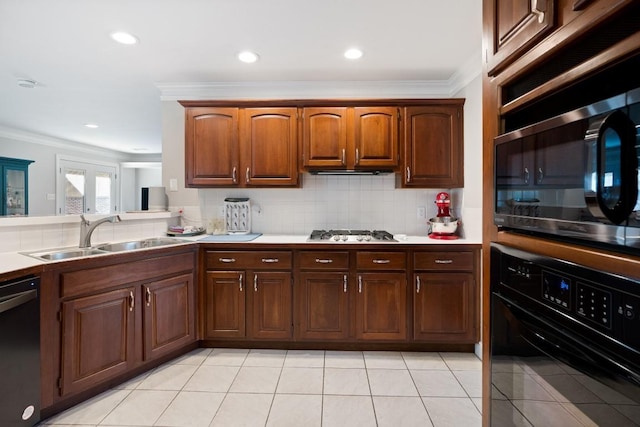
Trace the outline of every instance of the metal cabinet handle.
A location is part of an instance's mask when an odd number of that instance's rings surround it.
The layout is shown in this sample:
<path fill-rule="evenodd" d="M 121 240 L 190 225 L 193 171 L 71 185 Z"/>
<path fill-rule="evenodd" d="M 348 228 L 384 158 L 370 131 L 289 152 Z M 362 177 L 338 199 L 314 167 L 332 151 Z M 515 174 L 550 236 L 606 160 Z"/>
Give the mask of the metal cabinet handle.
<path fill-rule="evenodd" d="M 279 261 L 279 259 L 277 258 L 262 258 L 262 263 L 278 263 Z"/>
<path fill-rule="evenodd" d="M 524 170 L 524 183 L 526 184 L 530 183 L 529 182 L 530 173 L 527 167 L 525 167 Z"/>
<path fill-rule="evenodd" d="M 149 307 L 151 303 L 151 293 L 150 288 L 145 286 L 145 298 L 146 306 Z"/>
<path fill-rule="evenodd" d="M 359 150 L 360 149 L 356 148 L 355 153 L 355 164 L 358 165 L 359 163 L 360 158 L 359 154 Z"/>
<path fill-rule="evenodd" d="M 257 274 L 254 274 L 254 292 L 257 292 L 258 290 L 258 286 L 257 281 L 258 279 Z"/>
<path fill-rule="evenodd" d="M 346 293 L 347 293 L 348 289 L 347 274 L 343 275 L 343 292 Z"/>
<path fill-rule="evenodd" d="M 237 183 L 237 169 L 234 165 L 232 172 L 232 180 L 234 184 Z"/>
<path fill-rule="evenodd" d="M 362 277 L 360 276 L 358 276 L 358 292 L 361 293 L 362 293 Z"/>
<path fill-rule="evenodd" d="M 434 262 L 437 264 L 452 264 L 453 262 L 453 260 L 451 259 L 436 259 Z"/>
<path fill-rule="evenodd" d="M 236 259 L 234 258 L 219 258 L 219 262 L 224 263 L 235 263 L 236 261 Z"/>
<path fill-rule="evenodd" d="M 241 293 L 243 290 L 243 275 L 242 272 L 239 276 L 239 289 Z"/>
<path fill-rule="evenodd" d="M 531 10 L 532 14 L 536 15 L 539 23 L 543 23 L 545 18 L 546 5 L 545 0 L 531 0 Z"/>
<path fill-rule="evenodd" d="M 342 160 L 341 158 L 342 165 L 345 165 L 346 163 L 346 154 L 345 149 L 342 149 Z"/>
<path fill-rule="evenodd" d="M 249 183 L 250 181 L 250 169 L 251 168 L 247 167 L 245 175 L 246 181 L 246 183 Z"/>
<path fill-rule="evenodd" d="M 129 311 L 133 311 L 135 306 L 135 299 L 133 291 L 130 291 L 129 298 Z"/>
<path fill-rule="evenodd" d="M 409 182 L 411 181 L 411 176 L 410 167 L 407 167 L 406 170 L 406 181 Z"/>
<path fill-rule="evenodd" d="M 391 262 L 389 259 L 374 259 L 371 261 L 375 264 L 387 264 Z"/>
<path fill-rule="evenodd" d="M 538 171 L 538 183 L 542 183 L 544 176 L 544 174 L 542 168 L 539 168 Z"/>
<path fill-rule="evenodd" d="M 416 276 L 416 291 L 419 295 L 420 291 L 421 285 L 420 277 L 418 276 Z"/>
<path fill-rule="evenodd" d="M 315 261 L 317 263 L 325 264 L 329 264 L 333 262 L 333 260 L 331 259 L 322 259 L 316 258 Z"/>
<path fill-rule="evenodd" d="M 0 313 L 5 312 L 24 304 L 29 301 L 37 298 L 38 294 L 37 290 L 33 289 L 31 290 L 15 294 L 11 297 L 5 300 L 0 303 Z"/>

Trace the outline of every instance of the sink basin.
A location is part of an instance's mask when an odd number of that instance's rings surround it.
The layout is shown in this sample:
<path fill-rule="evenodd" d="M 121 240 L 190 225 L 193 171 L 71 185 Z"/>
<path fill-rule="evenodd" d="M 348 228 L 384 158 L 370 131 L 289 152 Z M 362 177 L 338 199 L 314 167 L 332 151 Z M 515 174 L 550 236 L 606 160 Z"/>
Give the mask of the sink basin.
<path fill-rule="evenodd" d="M 131 241 L 116 243 L 105 244 L 97 246 L 96 249 L 109 252 L 117 252 L 156 247 L 174 245 L 184 242 L 176 239 L 164 238 L 150 238 L 141 240 Z"/>
<path fill-rule="evenodd" d="M 108 252 L 92 248 L 83 249 L 79 248 L 74 248 L 72 249 L 51 251 L 51 252 L 30 253 L 29 255 L 33 257 L 42 259 L 47 260 L 62 260 L 66 259 L 84 257 L 94 255 L 105 254 Z"/>

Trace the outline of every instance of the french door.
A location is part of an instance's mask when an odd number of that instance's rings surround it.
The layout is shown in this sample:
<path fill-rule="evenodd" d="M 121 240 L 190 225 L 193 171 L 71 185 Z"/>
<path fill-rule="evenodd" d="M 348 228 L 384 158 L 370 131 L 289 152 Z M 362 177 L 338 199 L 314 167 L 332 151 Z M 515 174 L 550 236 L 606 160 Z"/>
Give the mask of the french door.
<path fill-rule="evenodd" d="M 97 214 L 110 214 L 118 210 L 116 193 L 118 174 L 118 166 L 111 164 L 102 164 L 59 158 L 58 163 L 57 196 L 57 212 L 61 215 L 80 214 L 84 213 Z"/>

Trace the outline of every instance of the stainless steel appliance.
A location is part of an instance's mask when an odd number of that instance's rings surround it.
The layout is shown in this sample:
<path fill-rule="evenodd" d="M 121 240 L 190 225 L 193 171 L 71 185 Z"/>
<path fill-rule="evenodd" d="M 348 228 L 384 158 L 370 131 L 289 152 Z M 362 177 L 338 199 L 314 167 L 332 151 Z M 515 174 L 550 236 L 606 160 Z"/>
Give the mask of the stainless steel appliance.
<path fill-rule="evenodd" d="M 34 426 L 40 419 L 40 339 L 39 278 L 26 278 L 9 282 L 0 282 L 0 425 L 4 427 L 15 427 Z"/>
<path fill-rule="evenodd" d="M 491 246 L 491 425 L 500 427 L 518 425 L 549 426 L 623 426 L 640 425 L 640 294 L 640 281 L 601 272 L 571 263 L 518 250 L 497 244 Z"/>
<path fill-rule="evenodd" d="M 381 230 L 358 230 L 343 229 L 339 230 L 313 230 L 308 239 L 311 242 L 315 241 L 336 242 L 397 242 L 391 233 Z"/>
<path fill-rule="evenodd" d="M 498 227 L 534 233 L 542 233 L 558 237 L 640 249 L 640 209 L 638 169 L 638 157 L 640 153 L 640 88 L 637 88 L 496 137 L 495 166 L 495 198 L 494 221 Z"/>

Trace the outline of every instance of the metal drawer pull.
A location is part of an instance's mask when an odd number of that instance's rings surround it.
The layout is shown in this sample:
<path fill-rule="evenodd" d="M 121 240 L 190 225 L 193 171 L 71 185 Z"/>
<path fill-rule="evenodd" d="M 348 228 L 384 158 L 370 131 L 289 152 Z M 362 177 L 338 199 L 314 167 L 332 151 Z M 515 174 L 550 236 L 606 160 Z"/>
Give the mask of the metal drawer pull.
<path fill-rule="evenodd" d="M 151 292 L 149 287 L 145 287 L 145 298 L 147 307 L 149 307 L 151 303 Z"/>
<path fill-rule="evenodd" d="M 345 153 L 345 149 L 342 149 L 342 160 L 341 158 L 342 165 L 345 165 L 346 163 Z"/>
<path fill-rule="evenodd" d="M 387 264 L 391 262 L 389 259 L 374 259 L 371 261 L 375 264 Z"/>
<path fill-rule="evenodd" d="M 243 290 L 243 275 L 242 272 L 239 276 L 239 289 L 241 293 Z"/>
<path fill-rule="evenodd" d="M 232 181 L 234 184 L 237 183 L 237 169 L 234 165 L 232 172 Z"/>
<path fill-rule="evenodd" d="M 262 261 L 264 263 L 278 263 L 279 261 L 279 259 L 277 258 L 262 258 L 261 262 Z"/>
<path fill-rule="evenodd" d="M 246 183 L 249 183 L 250 181 L 250 169 L 248 166 L 246 169 L 245 179 L 246 177 Z"/>
<path fill-rule="evenodd" d="M 407 167 L 406 170 L 406 180 L 407 182 L 411 182 L 411 174 L 410 167 Z"/>
<path fill-rule="evenodd" d="M 532 14 L 536 15 L 538 19 L 537 19 L 539 23 L 543 23 L 545 18 L 545 12 L 546 6 L 543 1 L 537 0 L 531 0 L 531 10 Z"/>
<path fill-rule="evenodd" d="M 356 147 L 355 154 L 355 164 L 358 165 L 360 161 L 359 149 L 357 148 Z"/>
<path fill-rule="evenodd" d="M 343 277 L 343 291 L 345 294 L 348 290 L 347 285 L 347 276 L 346 273 Z"/>
<path fill-rule="evenodd" d="M 257 275 L 258 274 L 254 274 L 254 292 L 257 292 L 258 291 L 257 278 L 258 280 Z"/>
<path fill-rule="evenodd" d="M 451 259 L 436 259 L 435 262 L 437 264 L 452 264 L 453 262 L 453 260 Z"/>
<path fill-rule="evenodd" d="M 316 258 L 315 261 L 316 263 L 327 264 L 331 263 L 334 261 L 331 259 L 322 259 Z"/>
<path fill-rule="evenodd" d="M 133 291 L 130 291 L 129 298 L 129 311 L 133 311 L 135 306 L 135 299 Z"/>
<path fill-rule="evenodd" d="M 361 293 L 362 293 L 362 277 L 360 276 L 358 276 L 358 292 Z"/>
<path fill-rule="evenodd" d="M 234 258 L 219 258 L 219 262 L 226 263 L 232 263 L 236 262 L 236 259 Z"/>
<path fill-rule="evenodd" d="M 420 277 L 418 276 L 416 276 L 416 290 L 418 294 L 420 291 L 421 284 Z"/>

